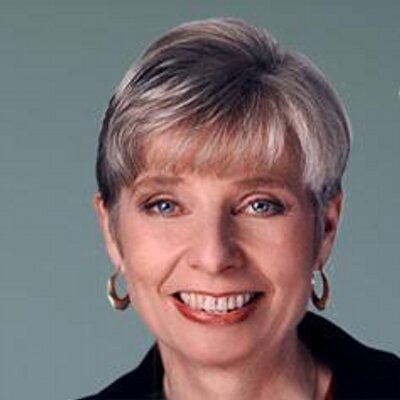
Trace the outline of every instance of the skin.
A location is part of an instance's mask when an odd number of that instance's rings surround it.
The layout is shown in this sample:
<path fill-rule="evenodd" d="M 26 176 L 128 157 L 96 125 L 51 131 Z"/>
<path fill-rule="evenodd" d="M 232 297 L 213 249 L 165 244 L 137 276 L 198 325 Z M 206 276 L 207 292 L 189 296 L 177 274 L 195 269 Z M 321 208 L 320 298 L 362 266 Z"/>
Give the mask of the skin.
<path fill-rule="evenodd" d="M 184 173 L 172 176 L 153 170 L 139 176 L 132 187 L 121 190 L 117 223 L 117 239 L 110 231 L 108 210 L 104 206 L 100 195 L 95 196 L 94 204 L 104 235 L 107 249 L 114 266 L 124 275 L 132 305 L 157 338 L 166 372 L 164 384 L 169 399 L 251 399 L 271 397 L 277 399 L 299 399 L 322 398 L 329 381 L 330 371 L 311 357 L 310 353 L 297 338 L 296 327 L 303 317 L 310 297 L 312 271 L 323 267 L 329 257 L 338 227 L 342 203 L 342 193 L 334 197 L 328 205 L 323 217 L 323 227 L 316 226 L 315 211 L 307 189 L 295 175 L 296 166 L 289 164 L 267 171 L 237 173 L 218 177 L 208 174 Z M 196 323 L 182 316 L 175 307 L 172 295 L 179 291 L 200 291 L 216 295 L 228 292 L 259 291 L 263 293 L 253 313 L 243 321 L 232 324 L 213 325 Z"/>

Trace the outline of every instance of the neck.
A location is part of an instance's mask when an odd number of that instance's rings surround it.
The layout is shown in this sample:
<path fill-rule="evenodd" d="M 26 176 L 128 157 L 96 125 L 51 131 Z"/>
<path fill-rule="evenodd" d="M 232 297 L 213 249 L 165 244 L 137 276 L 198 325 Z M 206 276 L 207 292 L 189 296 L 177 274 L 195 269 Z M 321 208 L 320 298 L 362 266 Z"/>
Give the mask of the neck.
<path fill-rule="evenodd" d="M 159 344 L 165 370 L 164 381 L 164 389 L 168 400 L 181 400 L 190 398 L 192 400 L 211 398 L 218 400 L 250 400 L 266 398 L 282 399 L 314 399 L 318 391 L 318 368 L 310 353 L 298 339 L 294 332 L 274 353 L 258 351 L 257 353 L 228 365 L 205 365 L 191 361 L 163 345 Z"/>

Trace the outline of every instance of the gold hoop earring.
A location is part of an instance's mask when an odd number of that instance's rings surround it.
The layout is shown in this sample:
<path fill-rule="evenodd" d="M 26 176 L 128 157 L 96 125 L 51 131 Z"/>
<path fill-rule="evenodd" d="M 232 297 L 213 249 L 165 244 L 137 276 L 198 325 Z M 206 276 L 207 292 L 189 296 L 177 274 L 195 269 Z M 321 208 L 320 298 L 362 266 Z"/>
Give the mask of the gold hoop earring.
<path fill-rule="evenodd" d="M 111 276 L 108 281 L 107 286 L 107 295 L 112 307 L 116 310 L 125 310 L 128 306 L 130 302 L 130 299 L 128 295 L 122 298 L 118 296 L 115 286 L 115 282 L 118 277 L 119 273 L 119 271 L 118 271 L 111 275 Z"/>
<path fill-rule="evenodd" d="M 319 268 L 318 273 L 319 271 L 322 281 L 322 293 L 320 297 L 316 294 L 315 289 L 315 281 L 313 276 L 312 285 L 313 286 L 312 293 L 312 301 L 315 307 L 320 311 L 324 310 L 326 307 L 329 298 L 330 292 L 329 283 L 327 278 L 323 270 Z M 317 271 L 314 271 L 314 275 L 317 272 Z"/>

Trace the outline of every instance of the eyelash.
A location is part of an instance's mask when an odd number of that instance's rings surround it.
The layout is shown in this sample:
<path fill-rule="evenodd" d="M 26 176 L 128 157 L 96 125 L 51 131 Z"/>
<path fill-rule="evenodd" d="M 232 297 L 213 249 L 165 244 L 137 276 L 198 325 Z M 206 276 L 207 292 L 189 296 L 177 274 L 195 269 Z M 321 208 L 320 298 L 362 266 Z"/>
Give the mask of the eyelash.
<path fill-rule="evenodd" d="M 160 198 L 147 202 L 145 202 L 142 207 L 145 212 L 150 215 L 159 215 L 165 217 L 171 217 L 181 213 L 181 211 L 175 209 L 180 207 L 179 203 L 173 200 L 166 198 Z M 266 211 L 263 211 L 259 213 L 253 209 L 254 210 L 248 214 L 257 217 L 268 217 L 276 215 L 282 214 L 286 211 L 286 207 L 279 201 L 275 200 L 273 201 L 269 199 L 265 198 L 256 198 L 256 199 L 249 201 L 245 206 L 241 207 L 237 210 L 233 210 L 232 214 L 234 215 L 247 214 L 246 209 L 249 207 L 254 206 L 255 203 L 263 203 L 268 206 Z M 164 213 L 160 208 L 156 208 L 163 204 L 163 203 L 172 205 L 173 211 Z"/>

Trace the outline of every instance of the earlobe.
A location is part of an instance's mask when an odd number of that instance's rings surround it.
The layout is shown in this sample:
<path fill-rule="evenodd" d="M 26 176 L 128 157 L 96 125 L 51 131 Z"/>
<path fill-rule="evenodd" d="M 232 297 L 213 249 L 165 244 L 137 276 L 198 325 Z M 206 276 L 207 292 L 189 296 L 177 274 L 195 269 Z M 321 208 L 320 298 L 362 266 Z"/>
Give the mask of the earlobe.
<path fill-rule="evenodd" d="M 336 237 L 339 226 L 341 213 L 344 200 L 344 194 L 340 191 L 331 199 L 325 209 L 323 218 L 322 223 L 322 234 L 320 250 L 317 264 L 315 269 L 322 269 L 328 260 L 330 256 Z"/>
<path fill-rule="evenodd" d="M 93 198 L 93 204 L 101 230 L 102 231 L 106 247 L 109 257 L 116 269 L 121 269 L 122 263 L 122 257 L 117 242 L 112 233 L 110 227 L 110 217 L 109 210 L 105 206 L 104 201 L 100 193 L 96 193 Z"/>

